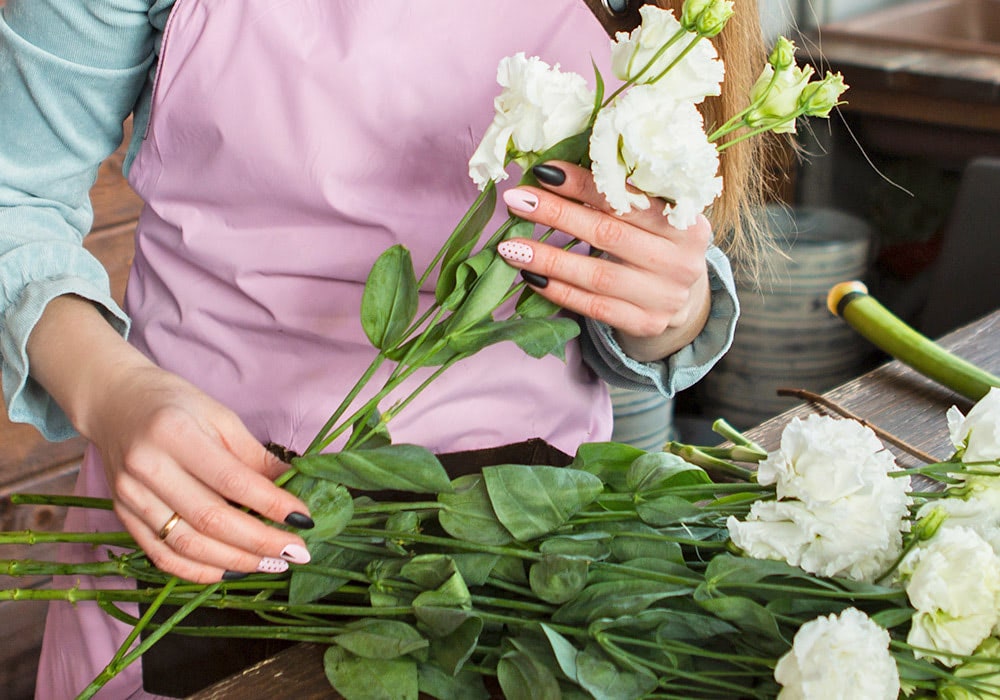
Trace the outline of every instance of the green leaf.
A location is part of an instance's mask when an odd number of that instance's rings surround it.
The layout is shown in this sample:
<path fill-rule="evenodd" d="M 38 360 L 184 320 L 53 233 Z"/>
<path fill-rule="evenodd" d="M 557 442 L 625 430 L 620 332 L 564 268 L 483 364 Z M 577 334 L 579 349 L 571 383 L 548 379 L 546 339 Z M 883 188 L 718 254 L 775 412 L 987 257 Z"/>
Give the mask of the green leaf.
<path fill-rule="evenodd" d="M 589 128 L 583 132 L 566 138 L 539 154 L 531 165 L 557 160 L 580 164 L 585 167 L 589 167 L 589 143 L 592 130 Z M 532 175 L 530 167 L 525 169 L 525 172 L 521 180 L 521 184 L 538 185 L 538 180 Z"/>
<path fill-rule="evenodd" d="M 469 276 L 477 271 L 475 282 L 465 298 L 446 322 L 445 334 L 456 335 L 484 320 L 492 318 L 492 313 L 503 299 L 517 275 L 518 271 L 510 265 L 492 249 L 482 251 L 464 263 L 459 269 L 458 282 L 463 283 L 463 270 L 469 269 Z"/>
<path fill-rule="evenodd" d="M 515 307 L 515 311 L 523 318 L 548 318 L 560 311 L 562 307 L 555 303 L 541 296 L 535 292 L 530 287 L 526 287 L 520 295 Z"/>
<path fill-rule="evenodd" d="M 871 619 L 885 629 L 890 629 L 904 624 L 910 622 L 914 614 L 914 610 L 909 608 L 891 608 L 893 609 L 884 610 L 871 615 Z"/>
<path fill-rule="evenodd" d="M 436 664 L 427 663 L 418 665 L 418 679 L 420 692 L 438 700 L 488 700 L 490 696 L 483 682 L 483 678 L 479 673 L 471 672 L 461 672 L 454 676 L 450 675 Z"/>
<path fill-rule="evenodd" d="M 455 292 L 457 284 L 456 275 L 458 268 L 470 254 L 486 225 L 491 219 L 496 207 L 496 193 L 495 184 L 491 180 L 487 185 L 481 200 L 467 212 L 450 237 L 448 246 L 441 260 L 438 280 L 435 291 L 436 301 L 448 308 L 455 308 L 444 304 L 446 300 Z M 451 303 L 457 303 L 461 299 L 456 299 Z"/>
<path fill-rule="evenodd" d="M 548 537 L 539 544 L 539 553 L 559 555 L 565 557 L 577 557 L 587 559 L 591 561 L 601 561 L 610 557 L 611 551 L 612 534 L 605 532 L 597 531 L 593 532 L 583 532 L 578 534 Z"/>
<path fill-rule="evenodd" d="M 708 640 L 714 637 L 739 633 L 737 628 L 722 620 L 711 616 L 672 610 L 658 610 L 662 615 L 656 631 L 656 639 L 659 643 L 664 640 L 699 641 Z"/>
<path fill-rule="evenodd" d="M 639 493 L 676 487 L 705 485 L 714 483 L 703 469 L 687 462 L 677 455 L 663 452 L 650 452 L 635 459 L 629 467 L 626 479 L 627 488 L 631 491 Z"/>
<path fill-rule="evenodd" d="M 492 575 L 498 579 L 509 583 L 513 583 L 519 585 L 528 585 L 528 578 L 526 573 L 524 560 L 515 556 L 502 556 L 497 562 L 493 570 Z"/>
<path fill-rule="evenodd" d="M 705 572 L 705 586 L 712 595 L 717 588 L 730 588 L 751 585 L 769 577 L 776 576 L 813 582 L 817 579 L 797 567 L 792 566 L 782 561 L 757 559 L 720 554 L 712 558 Z"/>
<path fill-rule="evenodd" d="M 457 352 L 445 343 L 436 351 L 425 357 L 429 351 L 445 337 L 445 324 L 438 324 L 423 331 L 396 349 L 385 353 L 388 358 L 396 362 L 402 362 L 406 359 L 408 366 L 423 367 L 441 366 L 458 356 Z M 419 345 L 418 349 L 409 357 L 410 350 Z"/>
<path fill-rule="evenodd" d="M 545 623 L 541 623 L 540 627 L 563 674 L 573 682 L 577 682 L 577 668 L 576 661 L 579 651 L 562 635 Z"/>
<path fill-rule="evenodd" d="M 304 539 L 309 545 L 331 539 L 340 534 L 353 517 L 354 509 L 353 499 L 348 489 L 339 483 L 319 479 L 310 491 L 303 496 L 315 523 L 314 527 L 301 533 Z"/>
<path fill-rule="evenodd" d="M 565 361 L 565 347 L 567 342 L 578 335 L 580 331 L 579 325 L 575 320 L 566 318 L 554 319 L 518 319 L 496 322 L 490 321 L 481 323 L 449 338 L 449 345 L 460 354 L 471 355 L 486 347 L 506 341 L 512 341 L 528 355 L 535 358 L 553 355 Z"/>
<path fill-rule="evenodd" d="M 705 512 L 697 506 L 683 498 L 676 496 L 663 496 L 655 499 L 637 504 L 636 509 L 637 514 L 644 523 L 654 526 L 661 527 L 687 521 L 697 520 L 705 517 Z"/>
<path fill-rule="evenodd" d="M 748 632 L 753 632 L 774 640 L 780 640 L 784 639 L 774 614 L 758 603 L 748 598 L 737 596 L 730 596 L 710 598 L 701 598 L 696 595 L 696 600 L 702 608 L 723 620 L 727 621 Z"/>
<path fill-rule="evenodd" d="M 579 470 L 541 465 L 508 465 L 484 467 L 483 474 L 490 500 L 499 520 L 518 540 L 525 541 L 547 534 L 564 524 L 573 515 L 592 502 L 603 491 L 603 485 L 599 479 L 591 474 Z"/>
<path fill-rule="evenodd" d="M 417 282 L 410 253 L 404 246 L 397 244 L 384 251 L 375 262 L 365 284 L 361 305 L 361 324 L 368 338 L 374 347 L 381 350 L 392 347 L 399 342 L 415 317 L 418 306 Z"/>
<path fill-rule="evenodd" d="M 365 618 L 346 625 L 349 630 L 333 637 L 333 642 L 355 655 L 367 659 L 390 659 L 397 658 L 428 647 L 429 643 L 414 627 L 401 621 L 372 618 Z"/>
<path fill-rule="evenodd" d="M 627 527 L 620 527 L 620 529 L 612 529 L 611 524 L 604 524 L 604 528 L 612 530 L 613 538 L 611 545 L 612 559 L 621 562 L 643 558 L 664 560 L 682 564 L 685 560 L 679 543 L 667 541 L 657 535 L 656 530 L 641 523 L 637 523 Z"/>
<path fill-rule="evenodd" d="M 351 449 L 371 449 L 391 444 L 391 438 L 386 424 L 381 421 L 381 416 L 377 408 L 365 417 L 355 422 L 350 439 Z M 355 442 L 359 436 L 367 432 L 367 436 L 360 442 Z"/>
<path fill-rule="evenodd" d="M 578 683 L 597 700 L 623 700 L 642 697 L 656 688 L 658 679 L 651 674 L 643 674 L 620 668 L 615 661 L 596 645 L 591 644 L 577 655 Z"/>
<path fill-rule="evenodd" d="M 461 540 L 481 544 L 502 546 L 511 542 L 513 538 L 507 529 L 499 521 L 490 502 L 485 482 L 481 474 L 469 474 L 456 478 L 452 483 L 453 489 L 452 493 L 443 493 L 438 496 L 438 501 L 447 507 L 438 514 L 439 525 L 451 536 Z"/>
<path fill-rule="evenodd" d="M 572 599 L 582 591 L 587 582 L 588 563 L 585 559 L 563 557 L 556 555 L 546 555 L 543 559 L 532 564 L 529 570 L 529 581 L 532 591 L 543 601 L 553 604 L 562 604 Z"/>
<path fill-rule="evenodd" d="M 473 552 L 455 553 L 450 555 L 463 579 L 471 586 L 480 586 L 486 583 L 501 555 Z"/>
<path fill-rule="evenodd" d="M 424 554 L 413 557 L 400 568 L 400 575 L 424 589 L 433 589 L 443 584 L 458 571 L 454 561 L 450 555 L 444 554 Z"/>
<path fill-rule="evenodd" d="M 414 445 L 400 444 L 365 450 L 335 452 L 295 458 L 292 464 L 306 475 L 319 477 L 341 483 L 350 488 L 369 491 L 394 490 L 418 493 L 442 493 L 452 491 L 451 482 L 439 460 L 428 449 Z"/>
<path fill-rule="evenodd" d="M 417 661 L 407 658 L 385 659 L 370 659 L 359 657 L 336 645 L 330 645 L 324 655 L 324 668 L 327 678 L 336 691 L 347 700 L 418 700 L 418 684 Z"/>
<path fill-rule="evenodd" d="M 628 471 L 633 461 L 646 453 L 642 450 L 629 445 L 613 442 L 582 443 L 577 450 L 574 460 L 569 466 L 596 475 L 615 492 L 628 492 L 627 477 Z"/>
<path fill-rule="evenodd" d="M 451 675 L 458 673 L 475 650 L 484 625 L 483 620 L 474 616 L 466 619 L 450 633 L 444 636 L 433 639 L 430 646 L 431 650 L 431 656 L 438 665 Z"/>
<path fill-rule="evenodd" d="M 334 576 L 321 572 L 316 573 L 305 567 L 293 567 L 289 587 L 289 603 L 293 605 L 308 604 L 334 592 L 347 583 L 348 579 Z M 352 570 L 360 570 L 372 559 L 373 555 L 324 543 L 318 543 L 310 546 L 312 560 L 309 567 L 324 568 L 322 567 Z"/>
<path fill-rule="evenodd" d="M 664 598 L 690 595 L 693 590 L 693 586 L 638 579 L 622 579 L 591 584 L 572 600 L 561 607 L 553 614 L 552 621 L 559 623 L 572 624 L 587 623 L 603 617 L 616 617 L 635 614 Z"/>
<path fill-rule="evenodd" d="M 509 700 L 533 700 L 537 698 L 560 698 L 559 684 L 554 674 L 541 662 L 525 652 L 517 650 L 504 653 L 497 665 L 497 677 L 505 698 Z"/>

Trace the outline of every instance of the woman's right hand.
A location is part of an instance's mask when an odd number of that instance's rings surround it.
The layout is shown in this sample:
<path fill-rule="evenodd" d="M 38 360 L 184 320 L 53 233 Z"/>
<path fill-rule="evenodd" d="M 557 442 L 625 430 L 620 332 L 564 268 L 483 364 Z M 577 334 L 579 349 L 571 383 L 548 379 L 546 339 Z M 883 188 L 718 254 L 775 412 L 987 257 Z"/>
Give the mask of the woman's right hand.
<path fill-rule="evenodd" d="M 102 457 L 117 516 L 150 558 L 162 570 L 190 581 L 207 583 L 256 571 L 281 572 L 291 563 L 308 563 L 309 554 L 300 536 L 261 521 L 253 512 L 271 521 L 305 528 L 312 525 L 305 503 L 272 483 L 287 467 L 250 434 L 236 414 L 183 379 L 156 366 L 126 342 L 110 327 L 90 302 L 74 297 L 61 297 L 51 301 L 28 341 L 32 373 L 62 406 L 79 432 L 93 442 Z"/>

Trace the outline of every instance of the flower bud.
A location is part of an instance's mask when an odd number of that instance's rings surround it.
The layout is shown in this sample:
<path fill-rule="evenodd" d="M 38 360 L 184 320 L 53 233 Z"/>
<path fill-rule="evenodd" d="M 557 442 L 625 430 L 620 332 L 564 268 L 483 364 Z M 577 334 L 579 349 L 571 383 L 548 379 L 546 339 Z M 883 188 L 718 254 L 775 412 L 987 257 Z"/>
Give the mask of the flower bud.
<path fill-rule="evenodd" d="M 794 64 L 794 56 L 797 48 L 793 42 L 782 35 L 777 40 L 768 60 L 769 64 L 779 71 L 789 68 Z"/>
<path fill-rule="evenodd" d="M 793 65 L 777 71 L 769 64 L 764 67 L 760 76 L 752 89 L 750 99 L 753 107 L 746 117 L 746 124 L 753 128 L 770 128 L 776 133 L 791 133 L 795 131 L 795 116 L 800 113 L 802 96 L 814 72 L 811 66 L 807 65 L 801 68 Z"/>
<path fill-rule="evenodd" d="M 685 30 L 694 32 L 703 37 L 714 37 L 720 33 L 729 19 L 734 13 L 733 0 L 686 0 L 682 11 L 681 24 Z"/>
<path fill-rule="evenodd" d="M 948 513 L 944 507 L 936 506 L 917 522 L 913 529 L 913 534 L 916 540 L 921 541 L 925 541 L 929 540 L 936 535 L 938 531 L 948 517 Z"/>
<path fill-rule="evenodd" d="M 829 117 L 830 110 L 839 103 L 839 96 L 849 87 L 843 82 L 843 77 L 840 73 L 834 74 L 828 73 L 823 80 L 814 82 L 808 85 L 802 92 L 799 99 L 799 105 L 807 116 Z"/>

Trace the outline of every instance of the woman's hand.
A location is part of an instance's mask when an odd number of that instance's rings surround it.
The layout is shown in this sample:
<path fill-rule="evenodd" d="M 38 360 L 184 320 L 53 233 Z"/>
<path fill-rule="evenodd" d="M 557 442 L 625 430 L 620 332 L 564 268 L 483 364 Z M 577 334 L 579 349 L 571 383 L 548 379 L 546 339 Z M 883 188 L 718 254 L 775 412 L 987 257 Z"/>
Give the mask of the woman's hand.
<path fill-rule="evenodd" d="M 141 547 L 160 569 L 190 581 L 211 582 L 255 571 L 278 572 L 288 569 L 288 562 L 305 563 L 310 557 L 299 535 L 266 524 L 245 509 L 274 522 L 309 528 L 312 523 L 304 503 L 271 482 L 287 468 L 249 433 L 237 415 L 179 377 L 156 367 L 115 332 L 89 302 L 73 297 L 61 297 L 52 301 L 30 337 L 28 348 L 34 374 L 64 408 L 79 431 L 94 443 L 102 456 L 116 514 Z"/>
<path fill-rule="evenodd" d="M 501 243 L 497 251 L 514 266 L 528 273 L 525 277 L 537 293 L 567 309 L 615 327 L 622 350 L 638 361 L 660 360 L 690 343 L 704 327 L 710 308 L 710 292 L 705 254 L 711 240 L 711 227 L 705 218 L 683 232 L 672 227 L 662 213 L 663 203 L 655 199 L 647 210 L 636 210 L 618 218 L 595 187 L 591 172 L 581 167 L 554 160 L 533 170 L 544 189 L 520 186 L 504 193 L 504 200 L 513 213 L 528 220 L 562 231 L 605 253 L 599 257 L 583 255 L 532 240 L 518 239 Z"/>

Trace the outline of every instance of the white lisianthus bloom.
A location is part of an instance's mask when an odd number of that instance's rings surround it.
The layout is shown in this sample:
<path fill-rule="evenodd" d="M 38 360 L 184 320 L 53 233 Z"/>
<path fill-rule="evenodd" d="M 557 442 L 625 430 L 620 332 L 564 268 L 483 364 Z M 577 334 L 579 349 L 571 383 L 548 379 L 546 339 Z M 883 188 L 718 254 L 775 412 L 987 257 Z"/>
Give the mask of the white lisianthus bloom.
<path fill-rule="evenodd" d="M 870 491 L 874 484 L 884 481 L 887 474 L 900 470 L 894 459 L 872 430 L 855 421 L 816 415 L 811 415 L 805 420 L 794 418 L 783 431 L 779 450 L 771 453 L 760 464 L 758 470 L 758 482 L 765 485 L 775 484 L 778 499 L 795 498 L 810 506 L 825 505 L 854 494 Z M 896 479 L 900 492 L 909 489 L 909 477 Z"/>
<path fill-rule="evenodd" d="M 774 133 L 795 133 L 796 123 L 794 117 L 800 109 L 799 101 L 802 94 L 814 72 L 813 68 L 808 65 L 801 68 L 793 64 L 776 72 L 772 64 L 767 64 L 752 89 L 750 99 L 753 108 L 746 117 L 746 122 L 750 127 L 761 128 L 770 127 Z"/>
<path fill-rule="evenodd" d="M 986 462 L 1000 459 L 1000 389 L 992 388 L 964 417 L 957 407 L 953 406 L 946 412 L 951 440 L 964 462 Z"/>
<path fill-rule="evenodd" d="M 969 655 L 990 635 L 1000 619 L 998 604 L 1000 600 L 1000 561 L 990 545 L 971 529 L 955 527 L 941 529 L 932 539 L 913 550 L 900 565 L 899 570 L 909 601 L 915 610 L 907 642 L 914 647 L 933 650 L 933 652 L 915 652 L 917 657 L 930 656 L 951 667 L 960 661 L 955 655 Z"/>
<path fill-rule="evenodd" d="M 650 204 L 646 194 L 668 200 L 663 212 L 673 226 L 684 230 L 696 222 L 697 216 L 722 192 L 722 178 L 718 176 L 719 154 L 705 134 L 702 116 L 691 102 L 681 102 L 659 86 L 639 86 L 631 89 L 597 115 L 590 144 L 590 155 L 596 187 L 620 216 L 633 208 L 646 209 Z M 630 191 L 629 183 L 642 192 Z"/>
<path fill-rule="evenodd" d="M 730 516 L 727 525 L 732 542 L 752 558 L 781 560 L 817 575 L 872 582 L 879 578 L 896 560 L 902 551 L 903 534 L 908 525 L 909 497 L 893 479 L 886 478 L 866 492 L 857 493 L 829 504 L 811 507 L 797 500 L 761 501 L 754 503 L 745 522 Z"/>
<path fill-rule="evenodd" d="M 868 700 L 894 700 L 900 692 L 900 680 L 895 662 L 889 651 L 890 636 L 886 630 L 855 608 L 848 608 L 838 616 L 832 614 L 806 623 L 796 633 L 791 650 L 779 659 L 774 672 L 775 680 L 783 686 L 777 697 L 781 700 L 827 700 L 864 698 Z"/>
<path fill-rule="evenodd" d="M 617 33 L 611 49 L 612 69 L 615 75 L 622 80 L 643 84 L 654 80 L 676 60 L 692 41 L 698 40 L 694 48 L 655 83 L 681 101 L 700 102 L 707 96 L 720 94 L 725 70 L 714 46 L 707 38 L 698 39 L 698 34 L 685 31 L 671 10 L 658 8 L 652 5 L 644 5 L 640 8 L 641 24 L 629 34 L 622 32 Z M 683 36 L 657 57 L 657 53 L 679 33 Z"/>
<path fill-rule="evenodd" d="M 505 171 L 507 153 L 529 154 L 542 152 L 567 138 L 583 132 L 587 126 L 594 108 L 595 96 L 582 76 L 571 72 L 561 72 L 558 65 L 551 66 L 537 57 L 526 57 L 523 52 L 502 59 L 498 66 L 497 81 L 503 89 L 494 101 L 495 117 L 469 162 L 469 176 L 482 190 L 489 181 L 499 181 L 509 177 Z"/>
<path fill-rule="evenodd" d="M 817 575 L 845 577 L 861 581 L 875 581 L 902 553 L 902 533 L 908 529 L 910 478 L 889 476 L 901 470 L 871 430 L 854 421 L 812 415 L 804 421 L 795 418 L 783 431 L 780 449 L 769 454 L 758 466 L 758 483 L 776 485 L 777 501 L 759 501 L 753 504 L 745 522 L 730 518 L 727 524 L 732 542 L 752 558 L 779 559 Z"/>

